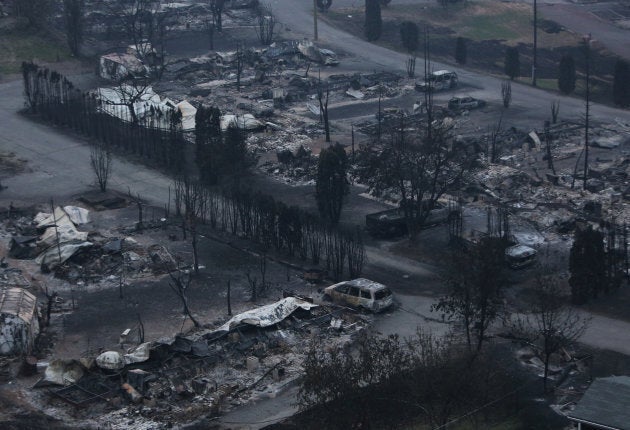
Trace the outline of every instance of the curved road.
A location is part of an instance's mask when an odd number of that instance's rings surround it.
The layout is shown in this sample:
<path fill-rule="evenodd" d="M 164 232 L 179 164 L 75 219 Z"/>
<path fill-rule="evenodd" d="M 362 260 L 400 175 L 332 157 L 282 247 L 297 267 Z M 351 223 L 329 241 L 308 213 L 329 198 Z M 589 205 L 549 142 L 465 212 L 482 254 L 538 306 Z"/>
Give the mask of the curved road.
<path fill-rule="evenodd" d="M 341 65 L 345 70 L 345 65 L 354 70 L 375 71 L 395 71 L 405 73 L 404 65 L 409 55 L 400 53 L 375 45 L 331 26 L 320 19 L 318 23 L 318 43 L 333 50 L 350 54 L 349 58 L 345 57 L 341 59 Z M 513 83 L 511 109 L 523 111 L 526 116 L 540 122 L 550 118 L 550 105 L 552 101 L 560 100 L 561 109 L 560 116 L 565 119 L 580 120 L 584 110 L 584 100 L 544 91 L 523 84 Z M 308 0 L 270 0 L 273 10 L 279 21 L 289 29 L 283 36 L 294 39 L 313 38 L 312 2 Z M 501 103 L 500 88 L 504 79 L 480 74 L 452 65 L 436 62 L 432 64 L 436 70 L 446 68 L 457 72 L 462 83 L 476 89 L 476 95 L 490 102 Z M 617 118 L 625 122 L 630 122 L 630 111 L 618 109 L 593 103 L 591 111 L 592 119 L 606 121 Z"/>

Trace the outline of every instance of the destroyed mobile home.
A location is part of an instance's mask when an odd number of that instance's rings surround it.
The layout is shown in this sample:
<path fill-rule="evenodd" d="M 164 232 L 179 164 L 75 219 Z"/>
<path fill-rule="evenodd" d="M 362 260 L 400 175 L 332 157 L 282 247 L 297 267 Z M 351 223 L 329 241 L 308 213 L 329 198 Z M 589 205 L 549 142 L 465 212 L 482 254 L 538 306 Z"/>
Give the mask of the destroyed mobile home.
<path fill-rule="evenodd" d="M 50 362 L 38 387 L 47 387 L 51 395 L 76 407 L 90 406 L 92 411 L 99 404 L 106 407 L 98 421 L 105 423 L 121 408 L 133 409 L 140 404 L 152 406 L 138 409 L 140 414 L 137 419 L 161 428 L 165 413 L 188 421 L 208 415 L 215 415 L 235 405 L 257 398 L 274 396 L 300 377 L 300 362 L 310 342 L 316 342 L 327 348 L 338 348 L 349 341 L 367 325 L 364 318 L 346 310 L 320 306 L 295 297 L 288 298 L 238 314 L 217 328 L 194 331 L 172 338 L 143 343 L 123 353 L 116 351 L 104 351 L 99 356 L 72 360 L 55 360 Z M 200 416 L 191 415 L 189 404 L 203 405 L 203 410 L 196 411 Z"/>
<path fill-rule="evenodd" d="M 39 333 L 39 319 L 37 304 L 35 296 L 22 288 L 0 288 L 0 355 L 27 355 L 31 353 L 36 339 Z"/>

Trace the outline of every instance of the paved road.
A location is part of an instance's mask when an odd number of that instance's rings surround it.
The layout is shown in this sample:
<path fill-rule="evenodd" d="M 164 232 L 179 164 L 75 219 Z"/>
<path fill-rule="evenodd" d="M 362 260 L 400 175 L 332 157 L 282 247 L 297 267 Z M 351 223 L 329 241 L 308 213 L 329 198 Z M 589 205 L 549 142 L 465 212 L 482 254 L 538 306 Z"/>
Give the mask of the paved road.
<path fill-rule="evenodd" d="M 97 188 L 94 184 L 94 175 L 90 165 L 90 152 L 86 141 L 73 134 L 68 134 L 65 130 L 34 122 L 17 112 L 22 107 L 23 99 L 21 81 L 0 84 L 0 150 L 14 152 L 17 156 L 28 160 L 29 173 L 12 177 L 3 181 L 3 185 L 9 187 L 0 193 L 0 207 L 13 201 L 17 206 L 20 202 L 47 201 L 51 198 L 58 200 L 69 198 L 91 187 Z M 154 202 L 166 202 L 168 194 L 168 185 L 172 182 L 167 177 L 155 171 L 119 158 L 115 157 L 112 168 L 111 187 L 125 193 L 129 188 L 133 194 Z"/>
<path fill-rule="evenodd" d="M 352 58 L 343 58 L 342 64 L 354 69 L 367 71 L 380 70 L 405 72 L 404 66 L 407 56 L 369 43 L 352 35 L 335 28 L 320 20 L 318 25 L 319 43 L 339 52 L 352 53 Z M 580 120 L 584 110 L 584 102 L 580 99 L 554 94 L 517 83 L 512 84 L 512 103 L 510 110 L 519 111 L 529 121 L 534 120 L 540 123 L 550 118 L 550 105 L 552 101 L 559 100 L 561 105 L 561 117 L 565 119 Z M 311 12 L 312 5 L 311 1 L 279 0 L 272 0 L 271 4 L 279 21 L 287 25 L 289 29 L 284 35 L 292 39 L 313 38 L 313 20 Z M 447 68 L 457 72 L 466 92 L 496 104 L 501 104 L 500 88 L 504 78 L 492 77 L 462 69 L 456 66 L 435 62 L 434 69 Z M 630 112 L 601 105 L 593 105 L 591 112 L 594 120 L 608 121 L 617 117 L 625 121 L 630 121 Z"/>

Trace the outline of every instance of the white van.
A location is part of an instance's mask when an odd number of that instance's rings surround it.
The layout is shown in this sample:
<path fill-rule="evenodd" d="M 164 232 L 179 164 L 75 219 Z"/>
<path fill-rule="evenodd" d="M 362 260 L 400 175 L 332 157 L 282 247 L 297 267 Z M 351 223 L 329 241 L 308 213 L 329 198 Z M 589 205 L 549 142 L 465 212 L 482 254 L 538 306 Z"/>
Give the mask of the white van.
<path fill-rule="evenodd" d="M 350 281 L 346 281 L 331 285 L 324 290 L 324 297 L 332 300 L 338 303 L 346 304 L 358 308 L 362 308 L 374 312 L 379 312 L 389 307 L 393 304 L 393 294 L 385 285 L 363 278 L 359 278 Z"/>

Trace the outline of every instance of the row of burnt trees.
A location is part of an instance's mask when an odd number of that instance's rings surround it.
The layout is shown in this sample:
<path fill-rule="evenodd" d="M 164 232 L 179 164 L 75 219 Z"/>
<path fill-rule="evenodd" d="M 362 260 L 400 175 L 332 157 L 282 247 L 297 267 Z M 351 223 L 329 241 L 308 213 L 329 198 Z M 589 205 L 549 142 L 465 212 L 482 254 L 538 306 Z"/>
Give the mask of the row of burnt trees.
<path fill-rule="evenodd" d="M 40 116 L 44 119 L 57 125 L 66 126 L 106 145 L 140 156 L 154 164 L 165 166 L 178 172 L 184 165 L 186 143 L 181 125 L 181 113 L 176 109 L 160 111 L 154 109 L 151 116 L 160 120 L 141 126 L 135 121 L 125 121 L 106 113 L 105 110 L 126 109 L 132 111 L 131 105 L 136 101 L 130 98 L 121 97 L 121 101 L 115 104 L 99 99 L 96 94 L 82 91 L 74 87 L 72 83 L 60 73 L 25 62 L 22 66 L 26 111 Z M 168 128 L 164 128 L 164 124 L 168 124 Z"/>
<path fill-rule="evenodd" d="M 629 266 L 628 243 L 628 227 L 624 225 L 617 225 L 613 223 L 606 223 L 599 229 L 595 229 L 591 226 L 578 224 L 575 231 L 573 244 L 570 252 L 569 267 L 570 275 L 569 282 L 573 304 L 582 305 L 592 299 L 596 299 L 600 295 L 610 293 L 621 286 L 623 278 L 628 274 Z"/>
<path fill-rule="evenodd" d="M 318 218 L 295 206 L 288 206 L 270 196 L 242 187 L 236 187 L 220 189 L 208 187 L 185 177 L 180 177 L 175 182 L 174 202 L 176 214 L 181 216 L 184 221 L 184 230 L 189 232 L 193 245 L 193 253 L 196 257 L 196 237 L 199 224 L 207 225 L 214 229 L 228 232 L 233 235 L 245 238 L 260 245 L 266 252 L 274 250 L 290 257 L 296 257 L 304 261 L 309 261 L 314 265 L 323 265 L 335 280 L 340 280 L 347 273 L 351 279 L 360 276 L 366 260 L 366 253 L 360 232 L 343 232 L 337 229 L 330 228 Z"/>

